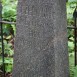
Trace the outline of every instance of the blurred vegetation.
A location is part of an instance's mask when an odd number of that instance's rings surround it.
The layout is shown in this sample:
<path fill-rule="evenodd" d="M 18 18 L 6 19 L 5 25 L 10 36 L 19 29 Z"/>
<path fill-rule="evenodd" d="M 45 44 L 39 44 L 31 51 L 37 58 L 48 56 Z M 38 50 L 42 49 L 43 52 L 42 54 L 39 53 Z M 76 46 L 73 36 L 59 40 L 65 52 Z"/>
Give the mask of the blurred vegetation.
<path fill-rule="evenodd" d="M 74 41 L 75 43 L 74 38 L 74 30 L 72 29 L 68 29 L 68 45 L 69 59 L 69 63 L 70 73 L 70 77 L 77 77 L 77 67 L 75 67 L 75 65 L 74 60 L 75 62 L 74 57 Z M 74 26 L 74 22 L 73 13 L 77 5 L 77 0 L 68 0 L 67 5 L 66 3 L 67 11 L 67 26 Z"/>
<path fill-rule="evenodd" d="M 16 33 L 16 30 L 15 25 L 3 24 L 3 31 L 4 37 L 3 35 L 4 39 L 4 46 L 5 50 L 4 48 L 5 52 L 5 69 L 6 75 L 11 74 L 13 66 L 13 61 L 14 47 L 14 37 Z M 16 22 L 16 12 L 17 0 L 2 0 L 3 11 L 2 12 L 2 18 L 4 21 L 15 22 Z M 70 29 L 68 29 L 68 44 L 69 58 L 70 73 L 70 77 L 77 77 L 77 72 L 76 74 L 77 70 L 77 67 L 74 67 L 74 30 Z M 77 2 L 77 0 L 68 0 L 67 4 L 66 2 L 67 12 L 67 25 L 70 26 L 74 26 L 73 12 L 74 12 Z M 2 55 L 1 44 L 0 42 L 0 67 L 1 71 L 3 71 L 2 67 L 3 67 L 2 59 Z M 10 77 L 9 75 L 8 77 Z"/>
<path fill-rule="evenodd" d="M 5 59 L 4 57 L 5 61 L 5 67 L 6 77 L 11 77 L 12 67 L 13 69 L 13 61 L 14 47 L 14 37 L 16 33 L 16 30 L 15 25 L 11 24 L 3 24 L 3 31 L 4 37 L 3 35 L 4 41 L 4 55 Z M 2 0 L 2 4 L 3 8 L 2 13 L 2 19 L 3 21 L 16 22 L 16 12 L 17 0 Z M 3 67 L 2 56 L 1 43 L 0 41 L 0 72 L 3 72 Z"/>

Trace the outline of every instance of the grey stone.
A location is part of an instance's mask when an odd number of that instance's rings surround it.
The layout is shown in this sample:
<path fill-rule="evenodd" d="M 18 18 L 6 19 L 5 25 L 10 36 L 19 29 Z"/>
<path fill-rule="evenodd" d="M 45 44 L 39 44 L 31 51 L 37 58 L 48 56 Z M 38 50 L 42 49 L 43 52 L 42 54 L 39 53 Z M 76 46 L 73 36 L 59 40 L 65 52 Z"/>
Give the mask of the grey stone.
<path fill-rule="evenodd" d="M 14 77 L 69 77 L 68 64 L 68 60 L 67 43 L 67 35 L 66 18 L 66 1 L 64 0 L 20 0 L 18 1 L 17 20 L 16 30 L 15 45 L 14 63 L 13 76 Z"/>

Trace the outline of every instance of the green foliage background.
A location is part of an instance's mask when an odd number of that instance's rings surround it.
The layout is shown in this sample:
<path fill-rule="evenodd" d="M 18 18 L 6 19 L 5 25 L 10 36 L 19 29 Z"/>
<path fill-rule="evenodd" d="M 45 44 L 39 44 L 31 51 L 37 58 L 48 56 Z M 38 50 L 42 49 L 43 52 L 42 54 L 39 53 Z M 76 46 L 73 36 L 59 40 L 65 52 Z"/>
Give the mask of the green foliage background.
<path fill-rule="evenodd" d="M 76 74 L 77 70 L 77 66 L 76 68 L 75 65 L 74 60 L 75 62 L 74 57 L 74 30 L 70 29 L 68 29 L 68 44 L 69 58 L 69 63 L 70 73 L 70 77 L 77 77 L 77 72 Z M 77 0 L 68 0 L 67 5 L 66 3 L 67 11 L 67 25 L 70 26 L 74 26 L 74 22 L 73 13 L 77 5 Z"/>
<path fill-rule="evenodd" d="M 14 37 L 16 33 L 16 30 L 15 25 L 3 24 L 3 28 L 4 38 L 5 54 L 5 69 L 6 73 L 10 72 L 11 74 L 13 66 L 13 61 L 14 47 Z M 2 18 L 4 21 L 15 22 L 16 22 L 16 12 L 17 0 L 2 0 L 3 11 L 2 12 Z M 70 29 L 68 31 L 68 44 L 69 58 L 70 73 L 70 77 L 77 77 L 77 72 L 76 74 L 77 70 L 77 67 L 74 67 L 74 30 Z M 66 2 L 67 12 L 67 25 L 69 26 L 73 26 L 74 24 L 73 13 L 77 4 L 77 0 L 68 0 L 67 4 Z M 3 63 L 2 62 L 2 55 L 1 46 L 1 42 L 0 45 L 0 68 L 2 72 Z"/>
<path fill-rule="evenodd" d="M 3 24 L 3 31 L 4 37 L 3 35 L 4 41 L 4 50 L 5 64 L 5 71 L 6 73 L 10 72 L 11 74 L 13 66 L 13 61 L 14 47 L 14 37 L 16 33 L 16 30 L 15 25 L 5 24 Z M 2 19 L 3 21 L 16 22 L 16 12 L 17 0 L 2 0 L 2 4 L 3 8 L 2 13 Z M 2 52 L 1 47 L 2 49 L 1 45 L 1 41 L 0 43 L 0 69 L 3 73 L 3 68 L 2 70 L 3 66 L 2 57 Z"/>

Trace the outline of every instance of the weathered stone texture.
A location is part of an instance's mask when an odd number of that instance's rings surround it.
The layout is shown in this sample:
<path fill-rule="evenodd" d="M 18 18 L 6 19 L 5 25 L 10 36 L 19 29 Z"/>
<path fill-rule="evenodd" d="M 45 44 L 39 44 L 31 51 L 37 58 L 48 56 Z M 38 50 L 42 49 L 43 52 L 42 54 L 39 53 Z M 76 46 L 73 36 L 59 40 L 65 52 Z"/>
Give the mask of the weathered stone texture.
<path fill-rule="evenodd" d="M 13 77 L 68 77 L 68 61 L 67 44 L 67 38 L 66 21 L 66 16 L 65 11 L 66 13 L 65 4 L 65 0 L 19 0 L 18 2 L 17 21 L 16 30 L 17 30 L 16 34 L 15 43 L 15 49 L 14 62 Z"/>

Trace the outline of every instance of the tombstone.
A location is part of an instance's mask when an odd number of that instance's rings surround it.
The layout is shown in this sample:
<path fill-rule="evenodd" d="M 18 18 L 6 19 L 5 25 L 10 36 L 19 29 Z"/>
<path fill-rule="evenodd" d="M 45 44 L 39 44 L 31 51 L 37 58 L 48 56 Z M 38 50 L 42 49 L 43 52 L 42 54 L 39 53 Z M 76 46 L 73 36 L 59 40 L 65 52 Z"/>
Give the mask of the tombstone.
<path fill-rule="evenodd" d="M 68 67 L 68 59 L 67 42 L 67 34 L 66 17 L 66 0 L 20 0 L 18 1 L 17 18 L 16 32 L 15 43 L 15 49 L 14 60 L 13 77 L 69 77 Z"/>

